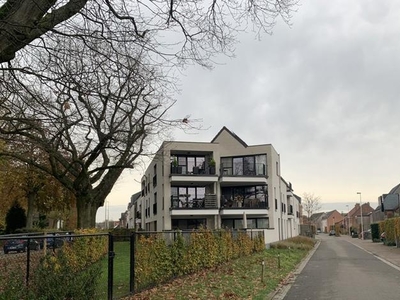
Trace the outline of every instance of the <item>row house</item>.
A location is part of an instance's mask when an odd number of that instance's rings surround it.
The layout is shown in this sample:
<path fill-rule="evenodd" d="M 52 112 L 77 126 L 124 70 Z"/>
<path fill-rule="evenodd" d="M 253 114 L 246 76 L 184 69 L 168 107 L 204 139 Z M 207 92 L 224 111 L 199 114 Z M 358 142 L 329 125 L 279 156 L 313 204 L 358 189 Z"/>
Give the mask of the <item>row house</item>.
<path fill-rule="evenodd" d="M 343 221 L 344 221 L 344 227 L 347 231 L 351 230 L 355 232 L 360 232 L 361 230 L 361 225 L 363 225 L 364 229 L 364 231 L 369 229 L 370 228 L 371 220 L 370 216 L 374 211 L 375 210 L 371 207 L 369 202 L 366 202 L 361 205 L 357 202 L 354 206 L 348 213 L 345 217 Z"/>
<path fill-rule="evenodd" d="M 224 126 L 211 142 L 164 142 L 149 165 L 141 180 L 141 190 L 140 195 L 132 205 L 133 212 L 129 215 L 136 217 L 134 225 L 147 231 L 190 230 L 202 227 L 213 229 L 227 228 L 263 231 L 268 243 L 299 235 L 300 213 L 300 206 L 301 198 L 295 195 L 291 183 L 284 180 L 281 174 L 280 156 L 271 144 L 254 145 L 250 146 Z"/>

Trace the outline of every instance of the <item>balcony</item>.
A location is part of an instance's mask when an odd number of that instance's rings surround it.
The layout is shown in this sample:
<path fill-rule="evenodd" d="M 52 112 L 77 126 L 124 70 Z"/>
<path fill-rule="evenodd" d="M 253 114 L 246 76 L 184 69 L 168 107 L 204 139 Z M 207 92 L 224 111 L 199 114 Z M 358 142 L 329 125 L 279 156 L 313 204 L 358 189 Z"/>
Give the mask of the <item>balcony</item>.
<path fill-rule="evenodd" d="M 245 199 L 241 196 L 236 196 L 234 199 L 230 200 L 224 199 L 226 198 L 221 198 L 221 208 L 228 209 L 269 209 L 268 204 L 268 202 L 264 201 L 259 200 L 261 199 L 255 198 L 252 199 L 248 198 Z"/>
<path fill-rule="evenodd" d="M 205 195 L 205 197 L 204 198 L 194 199 L 189 199 L 189 197 L 183 197 L 187 199 L 182 199 L 182 197 L 171 196 L 171 209 L 217 209 L 217 199 L 216 195 L 212 194 L 209 195 Z"/>
<path fill-rule="evenodd" d="M 225 165 L 221 164 L 221 176 L 247 176 L 252 177 L 259 176 L 266 177 L 266 165 L 261 163 L 253 163 L 255 164 L 240 165 L 242 164 L 234 165 Z"/>
<path fill-rule="evenodd" d="M 215 175 L 216 173 L 215 167 L 211 167 L 211 166 L 202 168 L 204 167 L 196 166 L 191 168 L 187 168 L 187 166 L 177 166 L 173 164 L 171 164 L 171 175 L 193 175 L 197 176 L 206 175 Z"/>
<path fill-rule="evenodd" d="M 241 165 L 233 167 L 231 166 L 221 165 L 220 174 L 221 174 L 220 181 L 222 186 L 228 186 L 233 184 L 242 185 L 254 184 L 257 185 L 265 185 L 268 183 L 267 179 L 266 170 L 266 164 L 254 164 L 245 167 Z"/>

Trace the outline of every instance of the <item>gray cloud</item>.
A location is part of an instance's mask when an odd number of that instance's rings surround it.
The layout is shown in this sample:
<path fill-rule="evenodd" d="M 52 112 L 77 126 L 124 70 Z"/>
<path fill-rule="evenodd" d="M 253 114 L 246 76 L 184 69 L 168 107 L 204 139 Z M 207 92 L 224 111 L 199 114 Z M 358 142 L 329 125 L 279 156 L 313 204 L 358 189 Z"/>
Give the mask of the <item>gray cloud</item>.
<path fill-rule="evenodd" d="M 272 143 L 281 154 L 284 176 L 293 183 L 297 193 L 318 191 L 322 198 L 331 201 L 344 201 L 355 196 L 356 190 L 363 190 L 372 201 L 399 181 L 395 171 L 399 166 L 396 152 L 400 145 L 397 136 L 400 128 L 396 116 L 400 103 L 397 98 L 400 93 L 400 86 L 397 82 L 400 64 L 399 19 L 400 3 L 387 0 L 384 4 L 373 1 L 314 1 L 305 1 L 294 15 L 292 27 L 279 21 L 272 36 L 265 36 L 259 41 L 250 33 L 241 35 L 234 59 L 218 58 L 223 64 L 210 71 L 196 67 L 190 68 L 182 82 L 182 93 L 172 113 L 180 115 L 190 114 L 194 118 L 203 118 L 205 126 L 210 125 L 210 129 L 195 136 L 175 132 L 177 140 L 210 140 L 224 124 L 248 143 Z"/>

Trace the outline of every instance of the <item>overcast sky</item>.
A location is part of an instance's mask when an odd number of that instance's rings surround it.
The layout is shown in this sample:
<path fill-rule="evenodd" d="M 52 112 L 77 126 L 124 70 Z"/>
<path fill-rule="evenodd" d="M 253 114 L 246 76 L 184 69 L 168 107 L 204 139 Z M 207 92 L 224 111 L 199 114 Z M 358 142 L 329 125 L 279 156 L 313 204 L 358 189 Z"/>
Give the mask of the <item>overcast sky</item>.
<path fill-rule="evenodd" d="M 240 41 L 236 46 L 235 58 L 217 57 L 218 65 L 211 71 L 194 66 L 187 69 L 181 81 L 181 94 L 176 96 L 178 101 L 170 114 L 179 117 L 190 115 L 193 120 L 202 119 L 203 126 L 209 129 L 193 134 L 175 131 L 174 140 L 201 141 L 210 141 L 224 125 L 236 134 L 249 145 L 271 143 L 281 156 L 281 173 L 285 180 L 291 182 L 295 193 L 300 196 L 306 192 L 320 197 L 323 204 L 339 202 L 339 212 L 347 204 L 352 206 L 360 200 L 357 192 L 362 192 L 362 201 L 377 204 L 377 198 L 399 183 L 400 158 L 399 121 L 400 102 L 397 98 L 400 94 L 400 1 L 344 0 L 329 1 L 310 0 L 302 2 L 293 16 L 291 27 L 279 20 L 272 35 L 263 35 L 259 41 L 253 32 L 239 36 Z M 127 171 L 109 196 L 110 218 L 118 219 L 121 212 L 125 210 L 131 195 L 140 189 L 139 181 L 141 172 Z M 99 209 L 98 219 L 104 220 L 104 210 Z M 113 214 L 113 206 L 123 209 Z"/>

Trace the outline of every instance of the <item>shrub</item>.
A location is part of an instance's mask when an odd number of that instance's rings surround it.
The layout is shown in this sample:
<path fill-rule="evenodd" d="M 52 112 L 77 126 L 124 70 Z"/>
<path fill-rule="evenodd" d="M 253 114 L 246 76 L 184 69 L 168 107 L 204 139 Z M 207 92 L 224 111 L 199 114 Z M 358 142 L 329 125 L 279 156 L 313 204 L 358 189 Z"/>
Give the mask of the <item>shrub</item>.
<path fill-rule="evenodd" d="M 97 283 L 101 273 L 101 266 L 99 263 L 88 265 L 84 268 L 80 269 L 76 269 L 74 265 L 70 263 L 70 259 L 64 251 L 60 251 L 53 255 L 46 255 L 42 260 L 35 272 L 35 274 L 31 283 L 36 299 L 50 299 L 54 300 L 71 299 L 95 299 L 95 294 Z"/>
<path fill-rule="evenodd" d="M 379 224 L 377 223 L 373 223 L 375 224 L 371 224 L 371 237 L 373 241 L 374 242 L 378 242 L 380 241 L 380 237 Z"/>
<path fill-rule="evenodd" d="M 7 280 L 2 280 L 0 284 L 0 300 L 17 300 L 34 299 L 35 295 L 25 287 L 25 275 L 18 271 L 13 271 L 7 274 Z"/>
<path fill-rule="evenodd" d="M 271 248 L 282 249 L 290 249 L 288 248 L 294 249 L 309 250 L 313 248 L 315 243 L 315 239 L 303 236 L 298 236 L 296 237 L 290 238 L 282 241 L 276 242 L 271 244 Z"/>
<path fill-rule="evenodd" d="M 178 233 L 173 241 L 168 245 L 160 235 L 149 235 L 151 236 L 140 235 L 136 242 L 135 257 L 135 283 L 138 290 L 164 282 L 174 276 L 178 276 L 188 274 L 199 271 L 205 268 L 212 268 L 226 261 L 250 254 L 255 251 L 260 251 L 265 249 L 263 234 L 251 239 L 246 232 L 228 231 L 223 230 L 217 231 L 213 231 L 205 229 L 200 229 L 184 236 L 182 232 Z"/>

